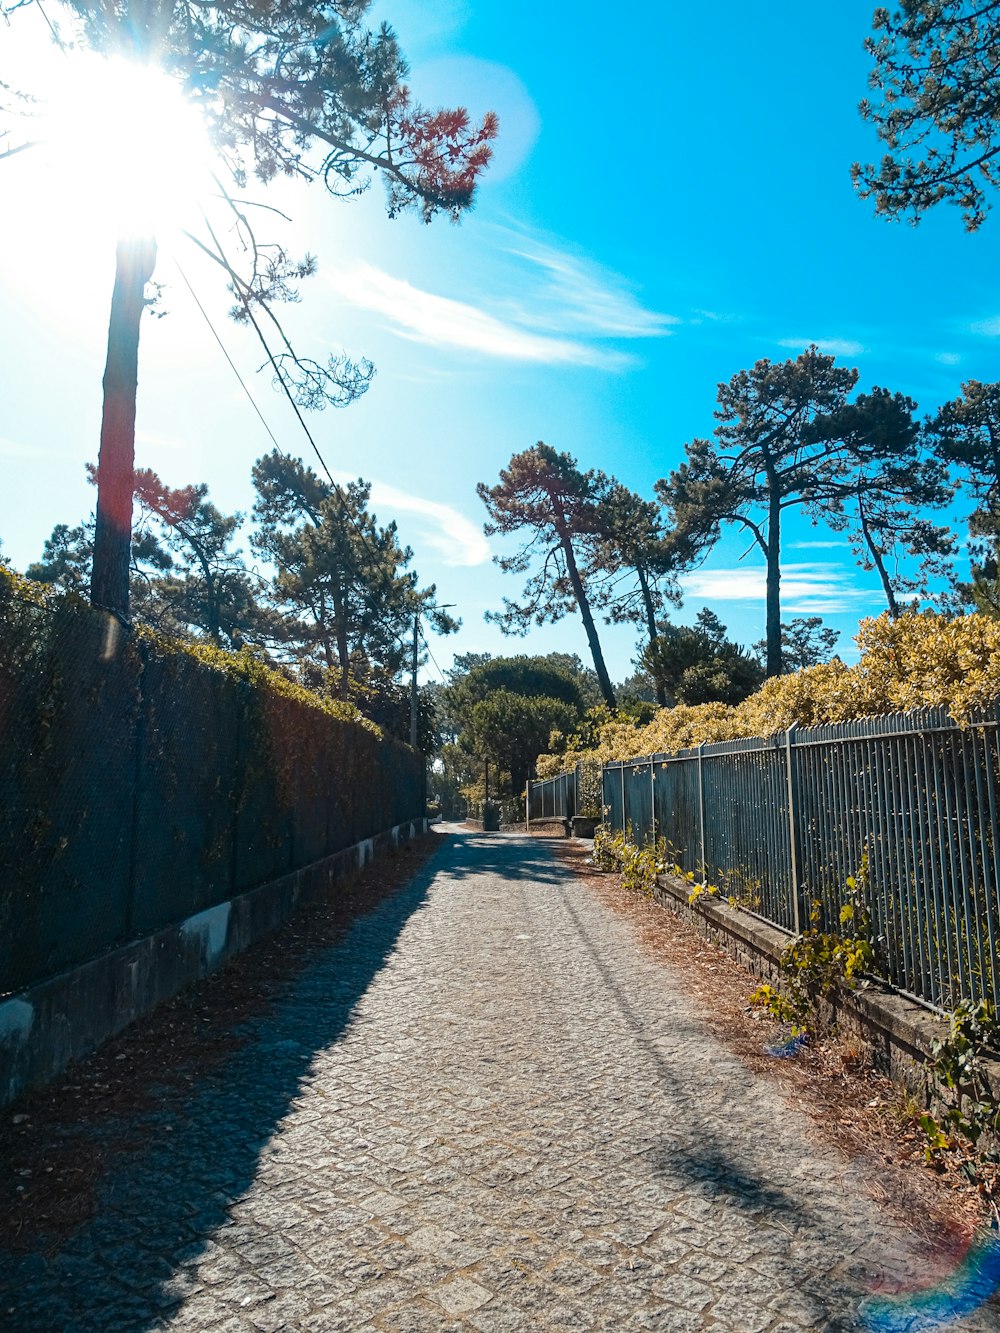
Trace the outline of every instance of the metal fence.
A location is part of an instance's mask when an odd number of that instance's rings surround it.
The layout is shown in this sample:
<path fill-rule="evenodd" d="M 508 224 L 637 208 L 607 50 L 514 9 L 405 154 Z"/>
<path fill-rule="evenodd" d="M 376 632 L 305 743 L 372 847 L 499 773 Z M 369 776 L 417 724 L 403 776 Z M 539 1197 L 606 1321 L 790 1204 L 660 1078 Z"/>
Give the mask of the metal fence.
<path fill-rule="evenodd" d="M 552 778 L 543 780 L 533 780 L 528 783 L 526 795 L 526 817 L 529 824 L 532 820 L 559 819 L 571 818 L 577 813 L 578 797 L 578 769 L 575 769 Z"/>
<path fill-rule="evenodd" d="M 836 928 L 847 878 L 868 867 L 863 888 L 878 940 L 880 971 L 893 985 L 936 1007 L 951 1009 L 961 998 L 1000 1000 L 1000 968 L 995 957 L 1000 921 L 1000 761 L 997 713 L 959 728 L 942 708 L 710 745 L 604 766 L 604 802 L 611 827 L 629 830 L 638 844 L 665 838 L 681 866 L 775 924 L 794 932 L 805 926 L 810 904 L 818 899 L 827 928 Z"/>

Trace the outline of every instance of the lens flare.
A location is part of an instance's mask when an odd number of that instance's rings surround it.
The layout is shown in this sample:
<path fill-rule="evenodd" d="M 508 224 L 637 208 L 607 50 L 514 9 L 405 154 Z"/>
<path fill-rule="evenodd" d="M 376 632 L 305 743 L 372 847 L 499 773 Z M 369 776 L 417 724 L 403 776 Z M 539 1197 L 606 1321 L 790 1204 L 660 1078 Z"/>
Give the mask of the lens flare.
<path fill-rule="evenodd" d="M 995 1230 L 980 1234 L 971 1244 L 959 1268 L 951 1275 L 935 1286 L 916 1292 L 902 1293 L 891 1298 L 879 1298 L 866 1301 L 861 1308 L 862 1327 L 872 1333 L 919 1333 L 923 1330 L 943 1328 L 950 1323 L 971 1313 L 984 1304 L 1000 1287 L 1000 1236 Z"/>

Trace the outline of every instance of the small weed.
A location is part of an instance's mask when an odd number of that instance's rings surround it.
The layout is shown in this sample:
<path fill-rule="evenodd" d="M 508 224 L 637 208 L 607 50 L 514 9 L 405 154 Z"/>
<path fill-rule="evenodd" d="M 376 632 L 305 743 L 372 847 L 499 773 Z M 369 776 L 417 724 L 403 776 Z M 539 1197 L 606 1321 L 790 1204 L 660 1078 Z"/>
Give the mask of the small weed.
<path fill-rule="evenodd" d="M 821 1002 L 839 989 L 857 989 L 864 972 L 872 970 L 876 957 L 871 935 L 871 917 L 866 905 L 867 853 L 857 875 L 847 878 L 845 900 L 839 911 L 839 924 L 847 933 L 822 930 L 823 904 L 815 899 L 811 906 L 808 929 L 787 945 L 780 956 L 778 966 L 785 984 L 781 992 L 769 984 L 758 987 L 750 997 L 750 1003 L 765 1006 L 777 1021 L 792 1024 L 793 1036 L 814 1033 L 819 1023 Z"/>
<path fill-rule="evenodd" d="M 935 1082 L 953 1095 L 953 1103 L 938 1117 L 928 1111 L 918 1117 L 926 1139 L 925 1156 L 929 1164 L 940 1165 L 944 1152 L 957 1152 L 960 1166 L 970 1180 L 978 1179 L 977 1161 L 995 1161 L 999 1158 L 994 1144 L 984 1151 L 980 1144 L 984 1136 L 994 1139 L 1000 1134 L 1000 1107 L 988 1076 L 983 1058 L 986 1046 L 1000 1047 L 1000 1018 L 992 1001 L 984 1000 L 977 1003 L 963 1000 L 949 1016 L 948 1036 L 933 1043 L 928 1070 Z"/>

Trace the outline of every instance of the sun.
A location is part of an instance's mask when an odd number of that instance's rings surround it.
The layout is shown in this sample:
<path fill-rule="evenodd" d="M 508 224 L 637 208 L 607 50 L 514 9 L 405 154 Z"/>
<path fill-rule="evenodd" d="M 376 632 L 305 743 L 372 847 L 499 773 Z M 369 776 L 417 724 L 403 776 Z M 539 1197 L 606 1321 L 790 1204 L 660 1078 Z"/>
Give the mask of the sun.
<path fill-rule="evenodd" d="M 211 149 L 203 120 L 175 80 L 157 66 L 140 64 L 118 56 L 105 57 L 78 49 L 52 51 L 38 67 L 33 93 L 38 98 L 38 114 L 31 129 L 38 157 L 36 178 L 48 177 L 49 188 L 58 191 L 61 210 L 114 224 L 119 235 L 137 231 L 160 236 L 183 225 L 197 201 L 211 189 Z"/>
<path fill-rule="evenodd" d="M 44 132 L 48 147 L 62 159 L 66 169 L 82 174 L 81 189 L 90 206 L 112 214 L 122 231 L 160 232 L 177 227 L 200 193 L 206 191 L 210 177 L 210 151 L 204 124 L 175 81 L 155 65 L 141 65 L 117 56 L 108 58 L 86 53 L 75 53 L 66 63 L 65 76 L 50 95 Z"/>

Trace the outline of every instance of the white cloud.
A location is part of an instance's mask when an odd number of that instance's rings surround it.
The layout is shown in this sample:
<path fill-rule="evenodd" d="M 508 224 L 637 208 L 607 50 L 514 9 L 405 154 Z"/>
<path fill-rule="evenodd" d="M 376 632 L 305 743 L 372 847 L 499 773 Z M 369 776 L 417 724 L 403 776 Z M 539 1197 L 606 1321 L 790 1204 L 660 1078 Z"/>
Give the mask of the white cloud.
<path fill-rule="evenodd" d="M 60 451 L 55 451 L 43 446 L 27 444 L 23 442 L 0 436 L 0 457 L 25 458 L 39 458 L 56 456 L 65 456 L 65 451 L 60 455 Z"/>
<path fill-rule="evenodd" d="M 136 442 L 152 449 L 160 450 L 177 451 L 187 449 L 188 445 L 183 441 L 175 437 L 154 433 L 144 429 L 136 429 Z M 232 400 L 243 404 L 247 401 L 243 396 L 234 394 Z"/>
<path fill-rule="evenodd" d="M 378 513 L 379 520 L 385 523 L 402 512 L 415 514 L 425 521 L 417 525 L 418 536 L 440 556 L 445 565 L 467 567 L 484 564 L 491 559 L 491 550 L 481 528 L 453 507 L 438 501 L 423 498 L 401 490 L 387 483 L 373 479 L 371 483 L 371 503 Z M 403 523 L 400 535 L 403 545 L 408 544 L 407 525 Z M 335 474 L 337 481 L 344 485 L 350 478 L 345 473 Z"/>
<path fill-rule="evenodd" d="M 826 614 L 852 610 L 859 604 L 878 600 L 873 593 L 853 586 L 850 580 L 853 570 L 833 565 L 790 564 L 782 567 L 781 594 L 783 612 L 802 612 L 808 614 Z M 680 581 L 686 597 L 708 601 L 761 602 L 766 598 L 766 571 L 759 567 L 738 567 L 733 569 L 703 570 L 682 577 Z"/>
<path fill-rule="evenodd" d="M 859 356 L 868 350 L 864 345 L 854 340 L 838 338 L 785 338 L 777 340 L 779 347 L 802 351 L 809 345 L 815 345 L 820 351 L 832 356 Z"/>
<path fill-rule="evenodd" d="M 989 319 L 973 323 L 969 327 L 972 333 L 988 337 L 996 337 L 1000 336 L 1000 315 Z"/>
<path fill-rule="evenodd" d="M 839 540 L 806 540 L 790 542 L 787 545 L 789 549 L 843 549 L 845 543 L 843 539 Z"/>
<path fill-rule="evenodd" d="M 530 308 L 517 307 L 519 321 L 550 331 L 613 338 L 643 338 L 668 336 L 681 321 L 678 317 L 649 310 L 642 305 L 621 277 L 603 270 L 587 261 L 532 240 L 516 242 L 509 248 L 509 253 L 527 261 L 545 274 L 545 282 L 539 290 L 532 292 Z"/>
<path fill-rule="evenodd" d="M 542 336 L 499 319 L 473 305 L 422 290 L 364 262 L 349 269 L 336 270 L 328 274 L 331 285 L 350 303 L 384 316 L 398 335 L 433 346 L 454 348 L 496 358 L 546 364 L 586 365 L 608 369 L 620 369 L 631 363 L 625 355 L 591 347 L 571 339 Z"/>
<path fill-rule="evenodd" d="M 934 360 L 943 365 L 952 366 L 959 364 L 961 358 L 960 354 L 953 352 L 939 352 L 934 355 Z"/>

